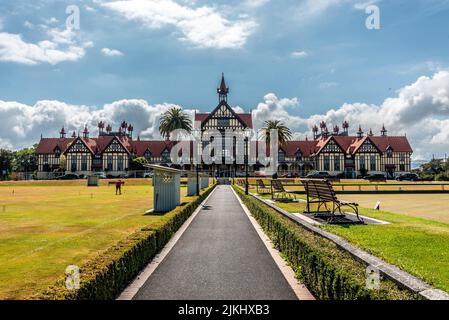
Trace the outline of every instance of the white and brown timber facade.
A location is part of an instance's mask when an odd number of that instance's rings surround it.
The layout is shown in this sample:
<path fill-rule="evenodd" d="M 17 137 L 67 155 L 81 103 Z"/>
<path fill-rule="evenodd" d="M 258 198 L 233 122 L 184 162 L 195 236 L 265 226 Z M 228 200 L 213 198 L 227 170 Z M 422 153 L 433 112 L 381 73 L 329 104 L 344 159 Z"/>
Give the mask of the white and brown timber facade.
<path fill-rule="evenodd" d="M 317 126 L 312 127 L 313 138 L 300 141 L 290 141 L 279 148 L 279 174 L 296 173 L 302 176 L 313 170 L 324 171 L 349 178 L 353 178 L 361 174 L 380 173 L 386 174 L 390 177 L 411 171 L 411 158 L 413 151 L 406 136 L 389 136 L 384 126 L 376 137 L 371 130 L 366 135 L 360 127 L 356 135 L 349 135 L 349 123 L 345 121 L 342 125 L 342 131 L 335 125 L 331 133 L 323 121 L 319 130 Z M 98 136 L 92 139 L 86 126 L 81 136 L 74 133 L 68 138 L 63 127 L 58 138 L 42 138 L 37 148 L 38 164 L 38 176 L 45 177 L 48 173 L 65 168 L 65 172 L 70 172 L 87 175 L 93 172 L 104 172 L 114 175 L 120 175 L 130 171 L 133 158 L 144 157 L 149 163 L 171 165 L 170 152 L 176 142 L 165 140 L 149 140 L 133 139 L 133 126 L 124 121 L 117 132 L 113 132 L 112 127 L 102 122 L 98 123 Z M 228 104 L 229 89 L 223 77 L 217 92 L 219 96 L 219 104 L 211 113 L 195 113 L 194 122 L 200 126 L 202 132 L 213 130 L 221 132 L 236 130 L 253 129 L 252 113 L 236 113 Z M 202 165 L 202 170 L 214 175 L 223 175 L 230 176 L 241 175 L 245 169 L 243 165 L 232 164 L 220 165 Z M 255 165 L 250 167 L 250 174 L 260 169 L 261 165 Z M 236 158 L 234 147 L 234 154 L 223 156 Z M 61 167 L 61 155 L 66 163 Z M 185 164 L 183 169 L 190 169 L 190 164 Z"/>

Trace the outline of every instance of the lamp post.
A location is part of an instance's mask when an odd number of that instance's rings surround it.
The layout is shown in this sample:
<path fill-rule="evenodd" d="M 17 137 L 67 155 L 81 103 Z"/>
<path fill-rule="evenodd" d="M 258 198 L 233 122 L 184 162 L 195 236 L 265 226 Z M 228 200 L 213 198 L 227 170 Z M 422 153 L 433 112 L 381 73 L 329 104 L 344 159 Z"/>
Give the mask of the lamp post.
<path fill-rule="evenodd" d="M 245 195 L 249 195 L 249 191 L 248 170 L 249 154 L 248 150 L 249 138 L 247 135 L 245 138 L 245 180 L 246 178 L 245 185 Z"/>

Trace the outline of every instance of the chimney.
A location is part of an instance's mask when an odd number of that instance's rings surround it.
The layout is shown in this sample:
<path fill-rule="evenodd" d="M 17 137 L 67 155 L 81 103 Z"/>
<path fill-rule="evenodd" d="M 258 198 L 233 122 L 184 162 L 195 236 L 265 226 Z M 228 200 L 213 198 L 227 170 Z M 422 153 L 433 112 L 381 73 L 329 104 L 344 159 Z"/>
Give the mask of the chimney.
<path fill-rule="evenodd" d="M 349 124 L 346 120 L 345 120 L 342 125 L 343 129 L 343 134 L 346 136 L 348 136 Z"/>

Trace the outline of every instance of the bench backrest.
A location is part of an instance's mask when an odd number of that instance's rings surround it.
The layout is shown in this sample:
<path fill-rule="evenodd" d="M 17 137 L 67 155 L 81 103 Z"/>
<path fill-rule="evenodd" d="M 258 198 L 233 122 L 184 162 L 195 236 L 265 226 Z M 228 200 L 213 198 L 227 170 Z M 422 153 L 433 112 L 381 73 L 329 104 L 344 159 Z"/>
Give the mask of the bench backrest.
<path fill-rule="evenodd" d="M 330 182 L 326 180 L 317 180 L 301 180 L 305 188 L 308 198 L 318 199 L 324 201 L 333 202 L 338 201 L 336 194 Z"/>
<path fill-rule="evenodd" d="M 256 182 L 258 187 L 264 189 L 266 189 L 267 188 L 264 183 L 262 179 L 257 179 Z"/>
<path fill-rule="evenodd" d="M 272 188 L 273 188 L 275 192 L 286 192 L 281 182 L 277 180 L 272 180 L 271 182 Z"/>

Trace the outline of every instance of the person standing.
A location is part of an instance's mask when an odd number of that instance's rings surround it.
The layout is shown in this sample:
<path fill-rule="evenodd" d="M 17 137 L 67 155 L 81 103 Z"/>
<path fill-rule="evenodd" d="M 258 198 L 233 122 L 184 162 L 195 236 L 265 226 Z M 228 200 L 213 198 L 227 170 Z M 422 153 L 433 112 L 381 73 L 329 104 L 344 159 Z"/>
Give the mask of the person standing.
<path fill-rule="evenodd" d="M 122 185 L 125 183 L 120 180 L 119 179 L 116 183 L 116 195 L 122 195 Z"/>

